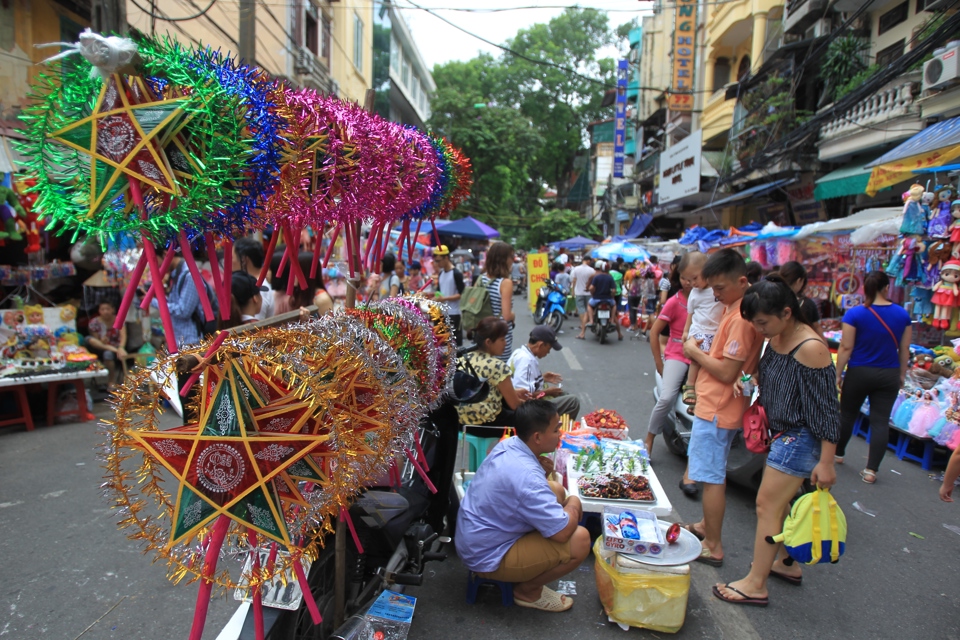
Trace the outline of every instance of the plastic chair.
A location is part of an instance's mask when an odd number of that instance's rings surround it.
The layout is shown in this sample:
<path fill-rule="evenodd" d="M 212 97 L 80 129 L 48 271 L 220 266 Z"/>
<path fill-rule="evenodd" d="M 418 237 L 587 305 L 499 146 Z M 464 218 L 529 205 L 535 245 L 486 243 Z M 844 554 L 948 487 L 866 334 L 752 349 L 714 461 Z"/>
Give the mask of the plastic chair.
<path fill-rule="evenodd" d="M 464 446 L 468 448 L 469 459 L 468 464 L 468 471 L 476 471 L 490 451 L 499 441 L 500 437 L 490 438 L 484 438 L 468 434 L 460 433 L 460 440 Z"/>
<path fill-rule="evenodd" d="M 492 585 L 498 587 L 500 591 L 503 606 L 514 606 L 513 587 L 512 583 L 478 577 L 474 572 L 470 571 L 468 575 L 467 593 L 466 600 L 467 604 L 475 604 L 479 588 L 483 585 Z"/>

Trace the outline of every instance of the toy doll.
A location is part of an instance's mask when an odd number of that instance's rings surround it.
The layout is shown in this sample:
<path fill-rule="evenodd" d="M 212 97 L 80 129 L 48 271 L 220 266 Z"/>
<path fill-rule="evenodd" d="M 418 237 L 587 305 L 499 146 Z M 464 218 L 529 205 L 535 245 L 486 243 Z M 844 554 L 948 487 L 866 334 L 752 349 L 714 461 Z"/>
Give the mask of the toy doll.
<path fill-rule="evenodd" d="M 940 270 L 946 261 L 951 260 L 953 247 L 949 240 L 943 239 L 937 239 L 930 243 L 927 249 L 927 263 L 925 268 L 926 274 L 926 282 L 933 284 L 939 280 L 939 276 Z"/>
<path fill-rule="evenodd" d="M 900 285 L 905 282 L 913 283 L 922 281 L 925 273 L 922 267 L 921 255 L 926 251 L 926 245 L 922 242 L 918 236 L 907 236 L 901 242 L 899 252 L 902 257 L 902 271 L 897 276 L 897 283 Z"/>
<path fill-rule="evenodd" d="M 912 394 L 906 397 L 897 409 L 892 421 L 899 429 L 907 430 L 912 419 L 914 413 L 921 405 L 923 394 L 922 390 L 918 389 Z"/>
<path fill-rule="evenodd" d="M 953 191 L 949 188 L 941 187 L 938 192 L 938 200 L 930 214 L 929 222 L 927 231 L 929 236 L 937 238 L 947 238 L 950 234 L 949 228 L 953 220 L 951 214 L 950 197 Z M 926 203 L 928 192 L 923 194 L 923 201 Z M 933 200 L 933 194 L 929 194 L 931 203 Z M 926 206 L 928 212 L 930 208 L 929 203 Z M 925 206 L 921 204 L 921 209 Z"/>
<path fill-rule="evenodd" d="M 960 260 L 949 260 L 940 271 L 940 280 L 933 288 L 934 317 L 932 327 L 946 329 L 950 327 L 953 309 L 959 305 L 960 288 L 957 284 L 960 279 Z"/>
<path fill-rule="evenodd" d="M 925 234 L 927 230 L 927 221 L 920 203 L 924 190 L 921 185 L 915 184 L 910 187 L 909 191 L 903 194 L 904 198 L 903 220 L 900 229 L 900 233 L 904 235 L 914 235 L 921 236 Z"/>
<path fill-rule="evenodd" d="M 43 307 L 40 305 L 25 305 L 24 310 L 26 318 L 28 324 L 43 324 L 44 320 Z"/>
<path fill-rule="evenodd" d="M 939 393 L 934 389 L 924 393 L 923 398 L 914 412 L 909 423 L 909 432 L 919 437 L 927 437 L 927 432 L 934 425 L 941 415 L 941 408 L 937 398 Z"/>
<path fill-rule="evenodd" d="M 953 220 L 949 228 L 950 232 L 950 241 L 954 246 L 954 257 L 957 257 L 958 252 L 960 252 L 960 225 L 960 200 L 954 200 L 951 206 L 951 216 Z"/>

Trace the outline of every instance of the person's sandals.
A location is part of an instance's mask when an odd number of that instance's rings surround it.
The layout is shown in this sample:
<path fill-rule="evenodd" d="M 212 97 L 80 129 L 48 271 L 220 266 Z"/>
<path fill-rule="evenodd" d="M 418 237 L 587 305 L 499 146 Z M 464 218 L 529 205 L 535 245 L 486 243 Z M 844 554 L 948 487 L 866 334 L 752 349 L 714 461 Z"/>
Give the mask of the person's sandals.
<path fill-rule="evenodd" d="M 723 594 L 715 584 L 712 588 L 714 596 L 723 601 L 731 604 L 735 604 L 751 606 L 764 607 L 768 606 L 769 602 L 769 597 L 764 597 L 760 598 L 748 596 L 739 590 L 731 586 L 728 582 L 723 587 L 742 597 L 740 598 L 732 598 Z"/>
<path fill-rule="evenodd" d="M 694 527 L 694 523 L 681 523 L 680 526 L 681 528 L 685 529 L 691 533 L 700 541 L 704 540 L 704 535 L 698 531 Z"/>
<path fill-rule="evenodd" d="M 700 555 L 696 559 L 696 561 L 703 563 L 716 568 L 722 567 L 723 563 L 723 558 L 715 558 L 707 547 L 703 547 Z"/>
<path fill-rule="evenodd" d="M 859 473 L 863 482 L 869 484 L 873 484 L 877 481 L 877 476 L 875 472 L 867 469 L 865 469 Z"/>
<path fill-rule="evenodd" d="M 683 385 L 682 390 L 682 402 L 687 405 L 696 405 L 696 398 L 695 389 L 693 385 Z"/>
<path fill-rule="evenodd" d="M 558 593 L 544 586 L 541 593 L 541 597 L 536 602 L 529 602 L 514 598 L 514 601 L 517 606 L 535 609 L 548 612 L 561 612 L 570 609 L 573 605 L 573 599 L 567 596 Z"/>
<path fill-rule="evenodd" d="M 844 456 L 836 456 L 835 454 L 835 461 L 834 459 L 835 464 L 842 465 L 844 462 Z"/>
<path fill-rule="evenodd" d="M 770 572 L 770 576 L 774 577 L 791 585 L 796 586 L 802 586 L 802 576 L 794 576 L 783 573 L 778 572 L 771 569 Z"/>
<path fill-rule="evenodd" d="M 697 497 L 699 492 L 699 488 L 697 484 L 692 482 L 690 483 L 685 483 L 682 477 L 679 483 L 679 487 L 686 497 L 693 499 Z"/>
<path fill-rule="evenodd" d="M 695 405 L 689 405 L 686 410 L 687 414 L 693 416 L 695 415 Z"/>

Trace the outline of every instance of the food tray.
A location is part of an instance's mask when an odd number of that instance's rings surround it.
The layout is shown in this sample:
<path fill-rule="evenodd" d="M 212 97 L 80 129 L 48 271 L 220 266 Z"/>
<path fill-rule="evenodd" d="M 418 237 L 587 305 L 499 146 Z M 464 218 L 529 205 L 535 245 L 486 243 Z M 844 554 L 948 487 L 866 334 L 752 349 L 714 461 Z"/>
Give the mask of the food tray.
<path fill-rule="evenodd" d="M 626 497 L 622 498 L 584 497 L 579 486 L 579 480 L 583 477 L 593 477 L 589 476 L 571 475 L 570 485 L 575 488 L 577 497 L 582 500 L 585 499 L 606 503 L 616 503 L 627 502 L 644 504 L 642 503 L 652 504 L 657 502 L 656 494 L 653 490 L 653 486 L 650 481 L 650 477 L 644 474 L 632 474 L 638 477 L 642 477 L 646 479 L 651 492 L 653 493 L 653 498 L 646 500 L 638 500 Z"/>

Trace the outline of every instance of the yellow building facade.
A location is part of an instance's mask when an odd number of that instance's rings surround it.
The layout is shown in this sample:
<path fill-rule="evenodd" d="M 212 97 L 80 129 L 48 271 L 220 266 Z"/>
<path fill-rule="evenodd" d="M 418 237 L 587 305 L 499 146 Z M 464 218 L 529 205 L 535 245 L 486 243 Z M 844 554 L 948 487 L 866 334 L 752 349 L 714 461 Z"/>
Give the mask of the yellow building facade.
<path fill-rule="evenodd" d="M 732 127 L 736 99 L 726 100 L 724 86 L 757 71 L 764 61 L 765 50 L 771 31 L 767 26 L 779 23 L 783 15 L 784 6 L 781 0 L 736 0 L 732 2 L 715 3 L 710 5 L 704 32 L 705 36 L 704 59 L 702 66 L 705 99 L 700 121 L 705 146 L 716 145 L 725 141 L 725 134 Z"/>

